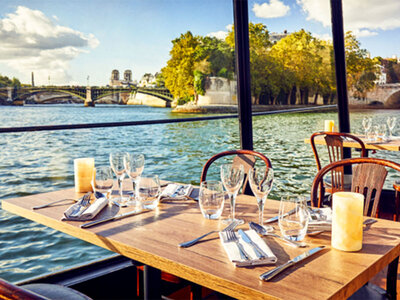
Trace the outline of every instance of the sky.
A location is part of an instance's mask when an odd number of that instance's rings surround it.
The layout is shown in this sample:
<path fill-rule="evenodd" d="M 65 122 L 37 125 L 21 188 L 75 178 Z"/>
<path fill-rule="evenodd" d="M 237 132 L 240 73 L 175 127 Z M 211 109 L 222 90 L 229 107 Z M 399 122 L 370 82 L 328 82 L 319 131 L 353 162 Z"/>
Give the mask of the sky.
<path fill-rule="evenodd" d="M 189 30 L 195 35 L 225 37 L 233 22 L 232 0 L 36 0 L 1 0 L 0 11 L 0 74 L 4 76 L 15 77 L 24 83 L 31 83 L 31 72 L 34 72 L 35 85 L 45 85 L 49 84 L 64 85 L 108 85 L 112 70 L 118 69 L 122 78 L 124 70 L 132 70 L 134 80 L 140 80 L 144 73 L 157 73 L 166 65 L 172 45 L 171 41 Z M 343 0 L 344 22 L 344 29 L 353 31 L 363 48 L 368 50 L 372 56 L 391 57 L 395 55 L 400 56 L 400 0 Z M 331 39 L 330 0 L 248 0 L 249 20 L 254 23 L 264 23 L 270 32 L 294 32 L 304 28 L 320 39 Z"/>

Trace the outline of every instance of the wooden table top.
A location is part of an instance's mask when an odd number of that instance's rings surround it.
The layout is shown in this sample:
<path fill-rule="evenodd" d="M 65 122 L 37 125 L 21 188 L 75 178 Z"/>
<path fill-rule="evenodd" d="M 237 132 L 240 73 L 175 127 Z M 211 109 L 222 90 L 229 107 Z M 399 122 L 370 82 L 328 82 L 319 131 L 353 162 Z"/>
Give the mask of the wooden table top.
<path fill-rule="evenodd" d="M 192 239 L 209 231 L 222 229 L 223 225 L 219 221 L 207 220 L 202 217 L 196 202 L 187 202 L 161 203 L 156 210 L 125 218 L 86 229 L 80 229 L 81 222 L 61 221 L 62 213 L 71 204 L 66 204 L 32 211 L 33 206 L 44 204 L 59 199 L 80 197 L 71 189 L 4 200 L 1 205 L 3 209 L 117 253 L 209 288 L 239 299 L 344 299 L 352 294 L 400 254 L 400 222 L 380 220 L 364 233 L 363 248 L 358 252 L 344 252 L 330 248 L 330 233 L 324 233 L 314 237 L 306 237 L 305 242 L 310 246 L 302 249 L 289 247 L 278 239 L 263 237 L 278 259 L 277 266 L 315 246 L 325 245 L 326 249 L 280 274 L 269 282 L 259 281 L 259 275 L 275 267 L 274 265 L 245 268 L 236 268 L 229 260 L 216 234 L 190 248 L 179 248 L 178 244 Z M 247 222 L 241 228 L 248 229 L 247 221 L 258 221 L 258 214 L 255 198 L 248 196 L 239 196 L 237 200 L 237 217 L 242 218 Z M 279 201 L 268 200 L 265 207 L 265 218 L 277 215 Z M 228 205 L 225 206 L 224 215 L 228 214 Z"/>
<path fill-rule="evenodd" d="M 366 141 L 363 135 L 355 135 L 358 136 L 363 141 L 367 150 L 381 150 L 396 151 L 400 151 L 400 139 L 398 136 L 394 139 L 384 142 L 372 142 Z M 350 141 L 345 139 L 343 142 L 343 146 L 345 147 L 352 148 L 361 148 L 357 142 Z M 319 145 L 324 145 L 326 144 L 324 139 L 323 136 L 317 136 L 315 139 L 315 143 Z M 303 142 L 310 144 L 310 138 L 306 138 Z"/>

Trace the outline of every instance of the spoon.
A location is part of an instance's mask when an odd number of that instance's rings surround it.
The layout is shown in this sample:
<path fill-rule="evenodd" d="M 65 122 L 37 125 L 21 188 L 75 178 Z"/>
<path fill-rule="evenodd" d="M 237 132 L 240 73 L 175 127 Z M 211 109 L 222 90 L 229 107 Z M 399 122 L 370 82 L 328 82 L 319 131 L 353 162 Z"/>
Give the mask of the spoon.
<path fill-rule="evenodd" d="M 260 225 L 256 223 L 252 222 L 249 223 L 250 228 L 255 230 L 258 234 L 265 236 L 270 236 L 281 239 L 291 246 L 301 248 L 308 246 L 305 243 L 301 242 L 292 241 L 285 238 L 276 234 L 270 232 L 269 233 L 267 229 Z"/>

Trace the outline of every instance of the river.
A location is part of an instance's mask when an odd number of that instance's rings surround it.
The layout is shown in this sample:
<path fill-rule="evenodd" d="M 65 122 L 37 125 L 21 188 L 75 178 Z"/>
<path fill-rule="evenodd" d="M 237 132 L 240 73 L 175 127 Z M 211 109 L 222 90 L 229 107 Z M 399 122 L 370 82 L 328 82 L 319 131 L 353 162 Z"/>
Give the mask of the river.
<path fill-rule="evenodd" d="M 117 150 L 143 153 L 146 158 L 144 174 L 158 174 L 162 179 L 198 184 L 202 167 L 206 160 L 214 154 L 226 150 L 239 148 L 239 127 L 237 119 L 227 119 L 186 123 L 59 131 L 14 133 L 1 134 L 0 143 L 0 200 L 9 198 L 73 187 L 73 159 L 81 157 L 95 157 L 96 166 L 107 165 L 109 152 Z M 12 214 L 0 209 L 0 277 L 13 282 L 107 256 L 110 252 Z M 309 194 L 311 183 L 316 171 L 316 165 L 310 146 L 302 141 L 313 132 L 323 129 L 325 119 L 333 119 L 337 123 L 337 113 L 298 113 L 253 117 L 254 149 L 265 154 L 271 159 L 275 172 L 274 185 L 270 197 L 279 200 L 281 193 Z M 21 107 L 0 106 L 1 127 L 66 124 L 129 121 L 189 117 L 189 115 L 172 114 L 170 108 L 154 108 L 139 106 L 98 105 L 94 108 L 86 108 L 80 105 L 29 105 Z M 398 110 L 351 112 L 352 132 L 363 133 L 361 122 L 364 115 L 371 115 L 375 124 L 386 121 L 387 116 L 400 115 Z M 381 151 L 372 156 L 400 162 L 400 153 Z M 400 119 L 394 133 L 400 136 Z M 218 178 L 218 171 L 215 169 L 211 177 Z"/>

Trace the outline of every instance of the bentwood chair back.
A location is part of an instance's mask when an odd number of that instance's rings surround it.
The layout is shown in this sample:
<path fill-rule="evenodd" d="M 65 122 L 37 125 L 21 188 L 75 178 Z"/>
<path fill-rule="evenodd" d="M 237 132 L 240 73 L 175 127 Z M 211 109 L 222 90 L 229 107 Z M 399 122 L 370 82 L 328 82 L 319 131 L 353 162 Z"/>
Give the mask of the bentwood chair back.
<path fill-rule="evenodd" d="M 327 147 L 329 162 L 330 163 L 344 159 L 343 148 L 343 143 L 344 139 L 357 143 L 361 149 L 361 157 L 366 157 L 367 155 L 365 145 L 361 139 L 356 136 L 347 133 L 335 132 L 316 132 L 311 135 L 310 142 L 315 158 L 317 166 L 317 171 L 321 170 L 321 164 L 320 157 L 317 150 L 315 139 L 321 136 L 324 138 Z M 320 191 L 322 196 L 326 192 L 331 194 L 337 191 L 351 190 L 351 183 L 352 179 L 351 174 L 345 174 L 343 165 L 331 170 L 331 176 L 325 179 L 325 181 L 321 182 L 321 187 Z"/>
<path fill-rule="evenodd" d="M 228 156 L 234 156 L 233 159 L 232 164 L 237 165 L 241 164 L 244 166 L 245 176 L 242 192 L 246 194 L 251 194 L 251 191 L 248 185 L 248 177 L 247 175 L 249 170 L 254 167 L 256 162 L 256 158 L 259 158 L 268 168 L 272 168 L 271 162 L 266 156 L 261 153 L 251 150 L 233 150 L 229 151 L 225 151 L 214 155 L 204 164 L 202 172 L 200 182 L 206 181 L 207 173 L 210 167 L 217 159 Z"/>
<path fill-rule="evenodd" d="M 352 191 L 364 194 L 365 198 L 364 207 L 364 215 L 376 217 L 380 200 L 381 192 L 388 172 L 385 167 L 393 169 L 400 172 L 400 164 L 388 160 L 362 157 L 363 158 L 356 158 L 346 159 L 329 164 L 320 170 L 315 177 L 312 185 L 311 194 L 311 202 L 313 206 L 322 207 L 322 199 L 321 194 L 318 194 L 318 189 L 321 185 L 324 175 L 333 170 L 340 167 L 356 165 L 353 169 Z M 386 292 L 389 299 L 396 299 L 397 271 L 399 257 L 389 264 L 387 276 L 387 288 Z M 371 293 L 374 294 L 374 288 L 370 288 L 371 285 L 365 286 L 356 293 L 356 296 L 351 299 L 370 299 Z M 397 198 L 394 216 L 399 211 Z"/>

